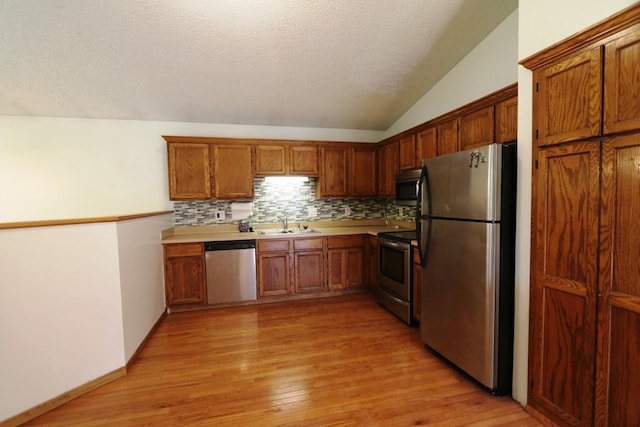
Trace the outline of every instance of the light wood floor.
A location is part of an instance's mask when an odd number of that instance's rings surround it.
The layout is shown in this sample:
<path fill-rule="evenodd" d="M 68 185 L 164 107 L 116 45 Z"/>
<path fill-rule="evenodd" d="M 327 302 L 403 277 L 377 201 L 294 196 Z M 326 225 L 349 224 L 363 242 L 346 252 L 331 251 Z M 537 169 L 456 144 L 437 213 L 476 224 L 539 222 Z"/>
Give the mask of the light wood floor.
<path fill-rule="evenodd" d="M 168 315 L 155 332 L 127 375 L 32 421 L 26 425 L 69 426 L 410 426 L 420 425 L 461 426 L 539 426 L 537 422 L 524 412 L 520 405 L 507 397 L 496 398 L 469 381 L 428 352 L 420 343 L 418 328 L 409 328 L 376 304 L 369 294 L 282 304 L 269 304 L 174 314 Z"/>

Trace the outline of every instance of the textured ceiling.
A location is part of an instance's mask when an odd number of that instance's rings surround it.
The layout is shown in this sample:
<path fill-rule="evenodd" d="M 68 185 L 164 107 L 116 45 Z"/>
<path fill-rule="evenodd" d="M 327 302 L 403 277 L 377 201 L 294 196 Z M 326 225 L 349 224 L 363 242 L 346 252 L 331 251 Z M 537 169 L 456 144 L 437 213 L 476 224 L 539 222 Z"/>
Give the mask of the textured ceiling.
<path fill-rule="evenodd" d="M 517 0 L 81 0 L 0 0 L 0 115 L 17 115 L 147 120 L 385 130 L 447 72 L 517 7 Z"/>

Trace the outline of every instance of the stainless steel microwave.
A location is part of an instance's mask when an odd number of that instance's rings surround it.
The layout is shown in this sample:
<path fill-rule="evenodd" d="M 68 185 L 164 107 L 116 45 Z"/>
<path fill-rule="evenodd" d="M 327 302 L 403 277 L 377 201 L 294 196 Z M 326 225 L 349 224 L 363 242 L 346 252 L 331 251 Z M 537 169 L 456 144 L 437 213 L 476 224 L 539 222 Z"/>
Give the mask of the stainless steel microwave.
<path fill-rule="evenodd" d="M 396 183 L 395 194 L 396 204 L 402 205 L 417 206 L 417 201 L 418 189 L 421 171 L 420 169 L 401 172 L 396 177 Z"/>

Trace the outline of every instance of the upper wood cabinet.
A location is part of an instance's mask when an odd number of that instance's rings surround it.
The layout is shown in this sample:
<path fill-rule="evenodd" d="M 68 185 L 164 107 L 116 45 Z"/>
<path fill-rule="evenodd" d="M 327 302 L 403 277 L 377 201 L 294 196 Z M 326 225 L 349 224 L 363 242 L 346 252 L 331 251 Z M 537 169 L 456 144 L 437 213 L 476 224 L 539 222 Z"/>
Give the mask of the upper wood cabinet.
<path fill-rule="evenodd" d="M 395 180 L 399 169 L 398 154 L 399 154 L 398 141 L 394 141 L 394 142 L 386 144 L 380 147 L 378 151 L 378 197 L 389 198 L 395 196 Z"/>
<path fill-rule="evenodd" d="M 349 183 L 348 179 L 349 159 L 349 147 L 331 146 L 321 147 L 321 170 L 319 186 L 318 192 L 321 197 L 345 197 L 349 195 Z"/>
<path fill-rule="evenodd" d="M 214 162 L 214 197 L 217 199 L 238 199 L 253 198 L 253 180 L 252 157 L 252 149 L 250 145 L 233 145 L 213 144 Z"/>
<path fill-rule="evenodd" d="M 351 149 L 350 164 L 350 195 L 357 197 L 373 197 L 377 195 L 377 154 L 376 145 L 369 147 L 355 147 Z"/>
<path fill-rule="evenodd" d="M 287 147 L 280 145 L 257 145 L 255 148 L 255 172 L 256 176 L 271 176 L 286 175 L 288 171 L 287 162 Z"/>
<path fill-rule="evenodd" d="M 208 199 L 212 197 L 211 189 L 210 152 L 210 144 L 191 143 L 187 144 L 168 143 L 168 162 L 169 194 L 171 200 L 187 200 Z"/>
<path fill-rule="evenodd" d="M 163 246 L 164 258 L 165 292 L 167 305 L 172 306 L 182 304 L 204 303 L 206 298 L 205 291 L 205 282 L 204 249 L 202 243 L 187 243 L 183 244 L 168 244 Z"/>
<path fill-rule="evenodd" d="M 437 126 L 437 152 L 439 156 L 447 154 L 458 152 L 458 119 L 454 118 Z"/>
<path fill-rule="evenodd" d="M 416 168 L 420 168 L 422 160 L 438 156 L 437 149 L 437 127 L 433 126 L 420 132 L 416 136 Z"/>
<path fill-rule="evenodd" d="M 318 175 L 318 146 L 264 145 L 255 145 L 255 176 L 277 176 L 288 175 L 309 176 L 313 177 Z"/>
<path fill-rule="evenodd" d="M 462 115 L 459 120 L 459 147 L 460 151 L 494 143 L 494 105 L 490 106 Z"/>
<path fill-rule="evenodd" d="M 617 39 L 605 45 L 604 124 L 604 133 L 608 134 L 625 131 L 640 129 L 640 28 Z"/>
<path fill-rule="evenodd" d="M 495 104 L 495 142 L 501 143 L 514 142 L 517 138 L 517 111 L 518 101 L 516 96 Z"/>
<path fill-rule="evenodd" d="M 541 146 L 554 144 L 596 136 L 600 133 L 602 105 L 602 88 L 601 49 L 597 47 L 562 60 L 552 65 L 537 70 L 534 74 L 537 101 L 535 113 L 538 117 L 534 131 L 537 136 L 537 144 Z"/>
<path fill-rule="evenodd" d="M 399 170 L 408 170 L 415 169 L 417 161 L 416 152 L 416 140 L 414 135 L 410 135 L 399 140 Z"/>

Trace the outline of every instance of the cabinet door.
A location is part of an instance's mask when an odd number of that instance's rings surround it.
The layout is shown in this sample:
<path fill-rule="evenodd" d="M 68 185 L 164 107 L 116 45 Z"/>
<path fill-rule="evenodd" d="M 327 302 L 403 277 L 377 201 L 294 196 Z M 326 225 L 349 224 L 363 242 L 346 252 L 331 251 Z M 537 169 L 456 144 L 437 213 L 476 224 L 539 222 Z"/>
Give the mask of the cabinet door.
<path fill-rule="evenodd" d="M 327 238 L 327 276 L 328 286 L 330 290 L 341 290 L 349 288 L 362 286 L 363 282 L 363 236 L 359 235 L 352 236 L 337 236 Z"/>
<path fill-rule="evenodd" d="M 421 167 L 421 161 L 428 158 L 437 157 L 437 127 L 431 127 L 417 134 L 416 139 L 416 144 L 417 158 L 416 167 Z"/>
<path fill-rule="evenodd" d="M 596 413 L 595 426 L 640 426 L 640 318 L 640 271 L 639 267 L 640 231 L 638 216 L 640 209 L 640 133 L 604 142 L 602 156 L 602 198 L 600 248 L 600 284 L 598 304 L 598 344 L 599 354 L 596 373 Z"/>
<path fill-rule="evenodd" d="M 336 147 L 323 147 L 321 151 L 322 167 L 322 172 L 320 178 L 320 193 L 321 197 L 348 196 L 348 149 Z"/>
<path fill-rule="evenodd" d="M 368 274 L 367 281 L 370 289 L 375 290 L 377 287 L 378 256 L 378 249 L 377 236 L 368 236 L 367 243 L 367 250 L 368 248 L 367 258 L 368 266 L 367 270 Z"/>
<path fill-rule="evenodd" d="M 338 249 L 329 249 L 327 252 L 327 281 L 329 290 L 341 290 L 345 289 L 349 286 L 346 282 L 346 272 L 345 272 L 347 264 L 346 253 L 345 249 L 340 248 Z"/>
<path fill-rule="evenodd" d="M 253 180 L 251 146 L 247 145 L 214 145 L 214 177 L 215 197 L 219 199 L 236 199 L 253 198 Z"/>
<path fill-rule="evenodd" d="M 439 156 L 447 154 L 458 152 L 458 120 L 457 118 L 441 124 L 437 128 L 437 152 Z"/>
<path fill-rule="evenodd" d="M 318 165 L 319 163 L 318 152 L 319 150 L 317 146 L 293 146 L 289 148 L 289 174 L 294 175 L 315 177 L 319 175 L 319 169 Z"/>
<path fill-rule="evenodd" d="M 204 144 L 168 143 L 168 164 L 169 186 L 169 194 L 170 200 L 202 200 L 211 198 L 211 179 L 209 154 L 210 144 Z"/>
<path fill-rule="evenodd" d="M 324 272 L 325 268 L 324 259 L 324 253 L 321 249 L 316 251 L 303 251 L 294 253 L 294 287 L 296 293 L 313 292 L 320 292 L 325 290 Z"/>
<path fill-rule="evenodd" d="M 605 46 L 604 125 L 604 134 L 640 129 L 640 29 L 609 43 Z"/>
<path fill-rule="evenodd" d="M 422 271 L 419 254 L 417 247 L 413 247 L 413 266 L 412 289 L 412 299 L 413 303 L 412 307 L 413 313 L 413 318 L 417 321 L 421 321 L 421 283 Z"/>
<path fill-rule="evenodd" d="M 399 142 L 399 170 L 410 170 L 416 168 L 416 143 L 414 134 L 401 139 Z"/>
<path fill-rule="evenodd" d="M 350 183 L 350 195 L 358 197 L 373 197 L 377 195 L 377 156 L 375 147 L 368 148 L 353 148 L 351 152 Z"/>
<path fill-rule="evenodd" d="M 170 306 L 182 304 L 204 303 L 205 299 L 205 284 L 204 257 L 203 246 L 200 242 L 193 244 L 173 244 L 164 246 L 165 264 L 164 268 L 165 274 L 165 290 L 167 305 Z"/>
<path fill-rule="evenodd" d="M 599 167 L 599 142 L 568 145 L 539 150 L 537 157 L 538 165 L 534 179 L 533 208 L 535 224 L 532 259 L 531 320 L 529 405 L 555 420 L 564 420 L 567 425 L 592 425 L 595 351 L 596 284 L 597 276 L 595 261 L 598 257 Z"/>
<path fill-rule="evenodd" d="M 398 172 L 398 158 L 399 150 L 397 141 L 383 146 L 379 149 L 378 166 L 378 196 L 385 198 L 390 198 L 395 196 L 395 179 Z"/>
<path fill-rule="evenodd" d="M 494 106 L 492 105 L 481 109 L 461 116 L 460 121 L 460 126 L 459 145 L 461 151 L 490 144 L 494 142 Z"/>
<path fill-rule="evenodd" d="M 538 127 L 534 130 L 537 132 L 538 146 L 553 144 L 596 136 L 600 133 L 602 102 L 601 52 L 600 48 L 595 48 L 535 72 L 534 77 L 536 88 L 536 104 L 534 113 L 537 117 Z"/>
<path fill-rule="evenodd" d="M 495 141 L 501 143 L 514 142 L 517 138 L 517 97 L 513 97 L 504 101 L 497 103 L 495 107 Z"/>
<path fill-rule="evenodd" d="M 256 176 L 272 176 L 285 175 L 287 172 L 286 164 L 287 166 L 286 150 L 285 146 L 259 145 L 255 147 L 255 154 Z"/>
<path fill-rule="evenodd" d="M 364 250 L 362 246 L 347 248 L 346 251 L 346 257 L 345 274 L 346 279 L 345 283 L 348 288 L 355 288 L 362 287 L 364 283 L 363 276 Z"/>
<path fill-rule="evenodd" d="M 258 253 L 258 275 L 259 293 L 260 297 L 281 295 L 285 295 L 291 293 L 290 278 L 291 271 L 290 266 L 290 256 L 289 252 L 275 252 L 271 253 Z"/>

